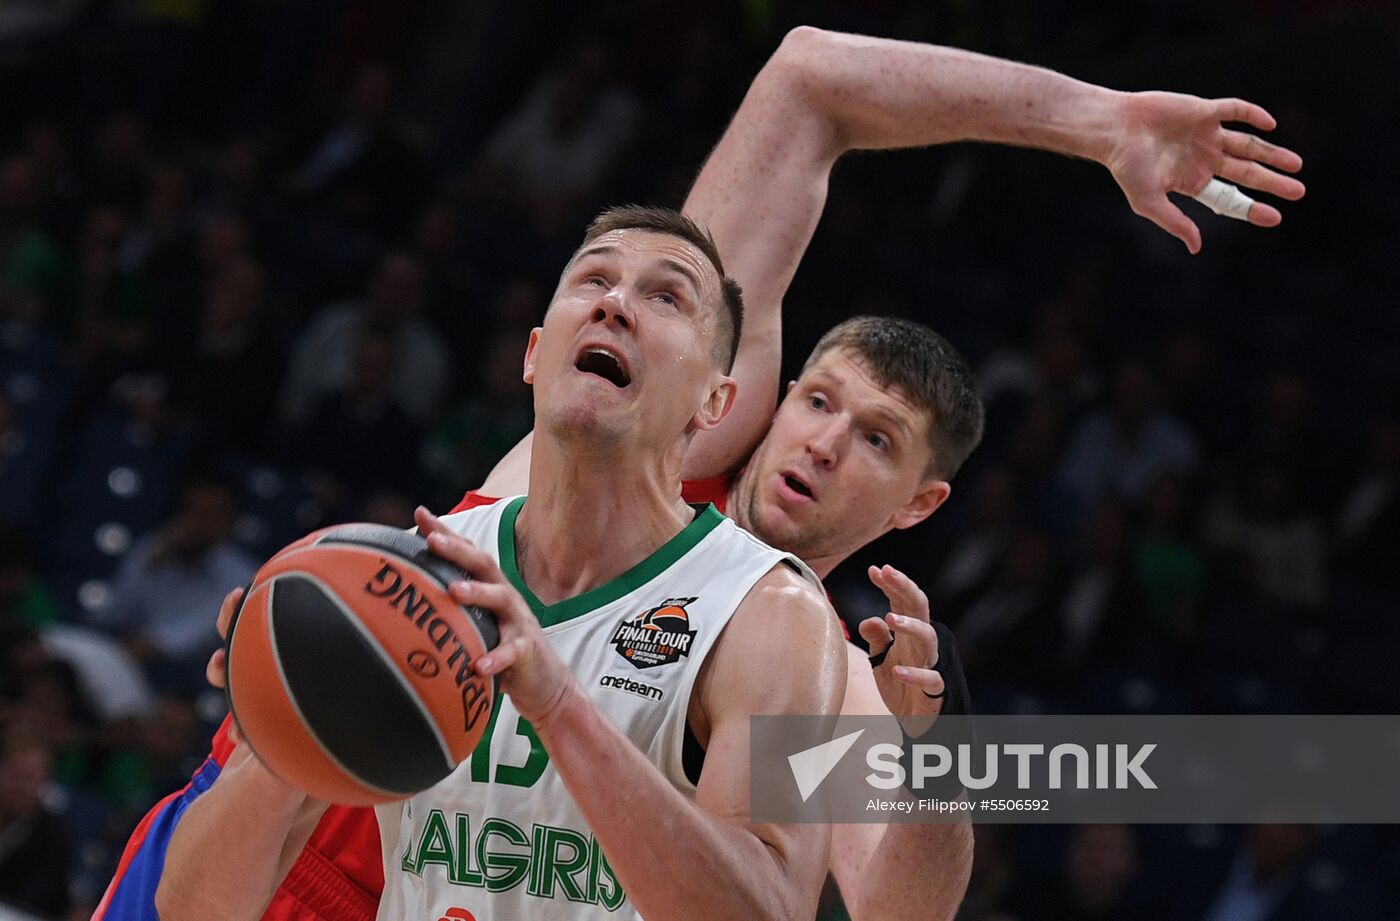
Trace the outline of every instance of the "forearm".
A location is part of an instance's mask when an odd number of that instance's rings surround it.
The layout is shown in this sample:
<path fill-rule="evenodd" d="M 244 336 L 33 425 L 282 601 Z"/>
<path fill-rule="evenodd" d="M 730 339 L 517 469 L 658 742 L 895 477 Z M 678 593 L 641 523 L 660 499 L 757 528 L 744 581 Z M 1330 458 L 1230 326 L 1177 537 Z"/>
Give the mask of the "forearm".
<path fill-rule="evenodd" d="M 933 921 L 952 921 L 966 892 L 972 866 L 973 840 L 971 825 L 966 822 L 949 823 L 899 823 L 886 825 L 834 826 L 832 866 L 852 921 L 890 921 L 894 919 L 929 919 Z"/>
<path fill-rule="evenodd" d="M 618 879 L 639 914 L 651 921 L 713 921 L 715 917 L 755 919 L 810 918 L 815 911 L 819 882 L 815 880 L 810 892 L 797 892 L 781 867 L 782 856 L 746 829 L 708 814 L 676 790 L 647 757 L 613 726 L 582 693 L 571 693 L 556 714 L 537 730 L 559 774 L 582 811 Z M 637 821 L 637 803 L 646 803 L 644 821 Z"/>
<path fill-rule="evenodd" d="M 194 919 L 201 921 L 252 921 L 261 917 L 297 852 L 301 850 L 324 809 L 280 781 L 243 748 L 230 757 L 218 780 L 185 811 L 170 841 L 155 901 L 162 921 Z"/>
<path fill-rule="evenodd" d="M 833 156 L 846 150 L 910 147 L 969 140 L 1033 147 L 1103 161 L 1123 123 L 1122 102 L 1126 95 L 1040 68 L 947 47 L 844 34 L 802 27 L 790 33 L 771 64 L 805 101 L 830 123 Z"/>
<path fill-rule="evenodd" d="M 741 462 L 766 430 L 778 392 L 782 300 L 821 218 L 833 165 L 848 150 L 914 147 L 969 139 L 1034 147 L 1105 162 L 1127 122 L 1121 94 L 1039 68 L 950 48 L 843 34 L 802 27 L 792 31 L 752 84 L 732 122 L 698 176 L 683 210 L 713 234 L 728 271 L 745 289 L 746 314 L 734 375 L 742 383 L 736 407 L 720 428 L 695 437 L 686 458 L 686 478 L 716 475 Z"/>

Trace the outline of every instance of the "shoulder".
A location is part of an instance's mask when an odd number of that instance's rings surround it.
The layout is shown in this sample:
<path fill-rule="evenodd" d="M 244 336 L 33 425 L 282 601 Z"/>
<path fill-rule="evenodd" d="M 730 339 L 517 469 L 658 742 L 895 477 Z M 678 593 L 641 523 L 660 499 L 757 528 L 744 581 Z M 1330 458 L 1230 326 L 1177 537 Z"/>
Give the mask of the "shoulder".
<path fill-rule="evenodd" d="M 828 601 L 816 585 L 784 563 L 773 567 L 756 583 L 737 608 L 713 653 L 709 678 L 713 687 L 725 689 L 726 695 L 735 692 L 777 712 L 834 713 L 843 693 L 846 670 L 845 642 Z"/>
<path fill-rule="evenodd" d="M 842 640 L 834 610 L 815 580 L 785 561 L 776 565 L 757 581 L 736 610 L 733 618 L 747 629 L 763 632 L 784 632 L 798 629 L 804 634 L 833 634 L 838 641 Z"/>

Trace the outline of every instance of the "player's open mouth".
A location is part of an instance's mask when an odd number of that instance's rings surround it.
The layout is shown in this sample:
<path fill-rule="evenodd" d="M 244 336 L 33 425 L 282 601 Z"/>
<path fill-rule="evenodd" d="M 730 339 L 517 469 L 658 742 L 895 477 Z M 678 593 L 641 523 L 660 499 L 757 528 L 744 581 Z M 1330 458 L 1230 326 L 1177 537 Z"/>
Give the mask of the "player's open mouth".
<path fill-rule="evenodd" d="M 782 481 L 786 488 L 801 497 L 811 500 L 815 499 L 814 492 L 808 484 L 796 475 L 790 472 L 782 472 L 781 477 Z"/>
<path fill-rule="evenodd" d="M 630 376 L 620 358 L 607 348 L 597 346 L 585 348 L 576 362 L 576 369 L 582 372 L 596 375 L 605 379 L 618 388 L 626 388 L 631 382 Z"/>

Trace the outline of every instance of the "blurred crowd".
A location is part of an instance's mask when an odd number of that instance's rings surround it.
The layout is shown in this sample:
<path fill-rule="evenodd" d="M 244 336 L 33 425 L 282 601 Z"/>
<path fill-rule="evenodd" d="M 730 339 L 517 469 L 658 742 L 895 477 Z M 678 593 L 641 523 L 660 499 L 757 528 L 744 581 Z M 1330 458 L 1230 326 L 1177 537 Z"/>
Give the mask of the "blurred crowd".
<path fill-rule="evenodd" d="M 1400 647 L 1400 319 L 1400 196 L 1384 149 L 1400 136 L 1400 25 L 1383 3 L 1105 4 L 811 3 L 701 1 L 680 10 L 620 1 L 563 12 L 542 1 L 65 0 L 0 8 L 0 97 L 11 129 L 0 143 L 0 900 L 44 917 L 86 916 L 100 896 L 128 833 L 150 804 L 188 780 L 225 708 L 202 678 L 219 600 L 279 547 L 316 526 L 353 519 L 407 526 L 414 504 L 449 509 L 532 425 L 529 389 L 519 380 L 523 346 L 588 218 L 602 206 L 631 200 L 676 205 L 764 58 L 797 23 L 952 44 L 1032 61 L 1126 89 L 1161 87 L 1255 99 L 1279 116 L 1281 141 L 1303 153 L 1310 195 L 1267 234 L 1197 212 L 1207 248 L 1199 258 L 1131 214 L 1103 171 L 1040 154 L 968 147 L 851 158 L 838 166 L 825 218 L 786 304 L 789 370 L 828 326 L 856 312 L 909 315 L 942 330 L 973 361 L 988 410 L 988 436 L 930 525 L 887 539 L 834 575 L 829 587 L 848 621 L 884 612 L 859 563 L 892 562 L 914 575 L 959 637 L 974 698 L 983 712 L 1384 713 L 1400 708 L 1389 656 Z M 966 921 L 1157 917 L 1210 920 L 1394 916 L 1400 837 L 1378 828 L 980 827 Z"/>

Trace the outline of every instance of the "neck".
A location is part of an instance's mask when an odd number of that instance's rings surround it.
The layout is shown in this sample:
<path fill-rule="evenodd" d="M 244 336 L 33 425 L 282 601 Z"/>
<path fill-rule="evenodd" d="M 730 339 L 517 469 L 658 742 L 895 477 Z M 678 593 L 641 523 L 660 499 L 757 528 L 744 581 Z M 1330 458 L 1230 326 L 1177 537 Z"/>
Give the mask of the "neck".
<path fill-rule="evenodd" d="M 541 601 L 548 605 L 583 593 L 616 578 L 651 555 L 692 521 L 693 513 L 680 497 L 679 469 L 662 458 L 631 459 L 637 454 L 604 457 L 584 456 L 537 431 L 532 447 L 528 499 L 516 523 L 517 565 L 525 582 Z"/>

